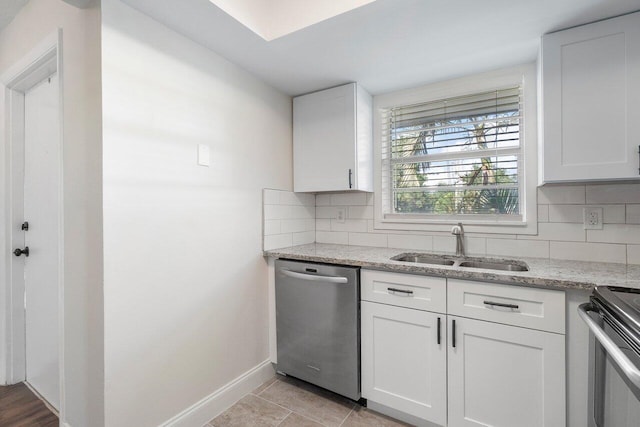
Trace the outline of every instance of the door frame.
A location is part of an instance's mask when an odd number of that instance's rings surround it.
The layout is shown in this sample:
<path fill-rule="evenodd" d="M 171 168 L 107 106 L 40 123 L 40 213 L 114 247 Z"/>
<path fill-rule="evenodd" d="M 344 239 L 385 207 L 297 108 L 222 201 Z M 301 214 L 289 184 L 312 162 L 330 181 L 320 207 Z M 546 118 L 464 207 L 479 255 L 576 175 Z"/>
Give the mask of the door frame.
<path fill-rule="evenodd" d="M 4 132 L 0 137 L 5 149 L 0 151 L 0 163 L 5 171 L 0 178 L 0 189 L 4 191 L 5 197 L 0 199 L 0 215 L 4 216 L 3 230 L 6 237 L 4 247 L 0 249 L 0 254 L 4 254 L 0 260 L 0 267 L 4 267 L 5 274 L 0 276 L 0 293 L 4 293 L 6 305 L 0 308 L 0 316 L 4 316 L 5 333 L 4 342 L 0 344 L 0 350 L 4 349 L 4 366 L 0 366 L 0 383 L 12 384 L 26 380 L 26 329 L 24 299 L 25 292 L 24 273 L 24 263 L 12 254 L 13 248 L 21 246 L 23 235 L 18 226 L 24 221 L 24 194 L 23 190 L 24 174 L 24 146 L 25 114 L 24 107 L 25 91 L 57 71 L 58 75 L 59 119 L 59 137 L 57 174 L 59 182 L 58 199 L 58 316 L 58 347 L 60 383 L 60 415 L 65 413 L 64 388 L 64 264 L 63 150 L 64 142 L 63 109 L 62 28 L 45 38 L 27 54 L 16 62 L 0 76 L 0 99 L 3 103 L 4 113 Z"/>

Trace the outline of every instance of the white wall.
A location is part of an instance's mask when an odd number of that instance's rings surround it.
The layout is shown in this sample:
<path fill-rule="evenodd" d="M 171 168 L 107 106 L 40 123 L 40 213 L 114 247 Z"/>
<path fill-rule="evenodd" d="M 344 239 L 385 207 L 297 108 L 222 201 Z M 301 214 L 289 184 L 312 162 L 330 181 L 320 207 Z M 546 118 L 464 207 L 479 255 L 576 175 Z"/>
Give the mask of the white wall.
<path fill-rule="evenodd" d="M 262 187 L 292 189 L 291 142 L 291 99 L 267 86 L 238 67 L 117 0 L 104 0 L 102 6 L 103 67 L 105 320 L 105 414 L 107 426 L 156 426 L 268 359 L 267 263 L 262 256 Z M 211 167 L 196 165 L 197 144 L 208 144 L 211 152 Z"/>
<path fill-rule="evenodd" d="M 7 266 L 10 251 L 9 240 L 9 228 L 7 207 L 10 205 L 9 193 L 7 187 L 9 181 L 8 170 L 5 166 L 7 162 L 8 147 L 6 147 L 5 120 L 5 90 L 0 86 L 0 165 L 2 165 L 2 173 L 0 173 L 0 241 L 0 281 L 0 386 L 7 384 L 7 350 L 6 346 L 7 332 L 7 311 L 9 307 L 8 300 L 9 293 L 8 286 L 10 278 Z"/>
<path fill-rule="evenodd" d="M 102 255 L 101 143 L 100 90 L 100 12 L 98 4 L 82 10 L 58 0 L 31 0 L 0 34 L 0 75 L 27 54 L 45 38 L 60 28 L 62 32 L 63 105 L 64 115 L 63 131 L 64 219 L 66 226 L 64 233 L 64 322 L 64 398 L 67 404 L 62 417 L 71 427 L 101 426 L 103 408 Z M 0 136 L 1 141 L 0 158 L 3 174 L 6 170 L 8 149 L 4 131 Z M 8 192 L 5 180 L 0 180 L 0 212 L 6 213 Z M 0 296 L 6 289 L 5 276 L 0 276 Z M 7 248 L 3 246 L 0 256 L 5 261 Z M 4 121 L 4 114 L 0 106 L 0 121 Z M 4 318 L 4 307 L 0 307 L 0 318 Z M 3 221 L 3 227 L 7 226 L 5 217 Z"/>

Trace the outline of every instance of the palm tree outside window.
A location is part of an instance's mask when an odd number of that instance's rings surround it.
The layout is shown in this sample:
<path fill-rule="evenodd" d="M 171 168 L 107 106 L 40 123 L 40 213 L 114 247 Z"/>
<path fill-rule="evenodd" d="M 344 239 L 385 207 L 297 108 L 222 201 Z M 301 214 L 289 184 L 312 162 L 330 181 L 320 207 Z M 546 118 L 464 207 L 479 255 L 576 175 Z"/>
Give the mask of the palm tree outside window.
<path fill-rule="evenodd" d="M 383 113 L 383 125 L 387 149 L 383 156 L 383 167 L 389 175 L 390 189 L 389 193 L 391 214 L 403 215 L 488 217 L 521 217 L 521 145 L 520 140 L 522 116 L 521 87 L 518 86 L 412 105 L 391 108 Z"/>

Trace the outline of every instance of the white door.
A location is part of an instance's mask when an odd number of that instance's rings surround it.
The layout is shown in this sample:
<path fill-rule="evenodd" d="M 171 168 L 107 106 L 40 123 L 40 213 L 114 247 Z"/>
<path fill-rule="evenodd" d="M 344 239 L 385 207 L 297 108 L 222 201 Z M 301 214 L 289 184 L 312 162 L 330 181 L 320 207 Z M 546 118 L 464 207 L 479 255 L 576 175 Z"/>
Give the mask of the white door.
<path fill-rule="evenodd" d="M 440 425 L 445 425 L 447 413 L 446 404 L 446 322 L 445 315 L 394 306 L 363 301 L 361 307 L 362 396 L 372 401 L 398 410 Z"/>
<path fill-rule="evenodd" d="M 55 408 L 59 409 L 59 361 L 58 332 L 59 314 L 58 310 L 59 266 L 59 190 L 60 140 L 59 117 L 58 76 L 54 75 L 41 82 L 25 93 L 25 147 L 24 218 L 28 223 L 28 229 L 25 233 L 25 245 L 29 247 L 29 256 L 25 258 L 26 357 L 26 381 L 32 386 Z"/>
<path fill-rule="evenodd" d="M 557 427 L 566 425 L 565 404 L 565 340 L 563 335 L 459 317 L 449 316 L 448 381 L 449 427 L 473 426 L 510 427 Z"/>

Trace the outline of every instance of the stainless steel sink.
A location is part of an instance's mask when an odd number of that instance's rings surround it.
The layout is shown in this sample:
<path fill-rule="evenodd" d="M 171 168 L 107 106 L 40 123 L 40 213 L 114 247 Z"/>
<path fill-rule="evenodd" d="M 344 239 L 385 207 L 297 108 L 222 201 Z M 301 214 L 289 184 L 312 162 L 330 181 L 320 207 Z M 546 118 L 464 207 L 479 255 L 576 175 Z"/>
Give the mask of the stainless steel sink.
<path fill-rule="evenodd" d="M 423 264 L 440 265 L 467 268 L 472 268 L 507 271 L 529 271 L 527 264 L 521 261 L 513 260 L 508 260 L 485 258 L 455 257 L 444 255 L 438 255 L 419 253 L 402 253 L 391 258 L 391 260 Z"/>
<path fill-rule="evenodd" d="M 479 261 L 462 261 L 458 264 L 460 267 L 477 268 L 494 270 L 513 271 L 528 271 L 529 269 L 526 263 L 518 261 L 510 260 L 485 260 Z"/>
<path fill-rule="evenodd" d="M 455 264 L 456 260 L 442 256 L 425 254 L 413 253 L 403 253 L 398 255 L 391 258 L 393 260 L 405 262 L 418 263 L 429 264 L 442 265 L 446 265 L 451 266 Z"/>

